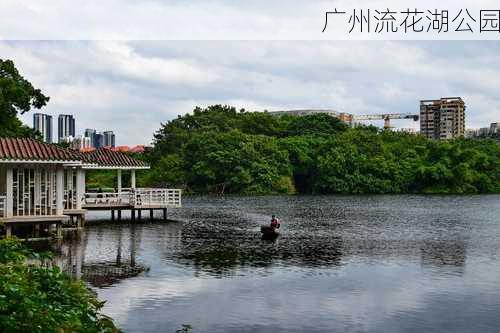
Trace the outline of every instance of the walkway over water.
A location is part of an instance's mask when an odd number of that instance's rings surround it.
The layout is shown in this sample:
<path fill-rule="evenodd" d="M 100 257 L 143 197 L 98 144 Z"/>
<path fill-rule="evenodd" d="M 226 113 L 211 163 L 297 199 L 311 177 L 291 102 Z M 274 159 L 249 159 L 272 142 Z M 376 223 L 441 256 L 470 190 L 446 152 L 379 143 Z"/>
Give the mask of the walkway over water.
<path fill-rule="evenodd" d="M 120 192 L 102 193 L 85 193 L 84 201 L 82 205 L 82 209 L 93 210 L 129 209 L 152 209 L 173 208 L 177 208 L 181 207 L 181 190 L 177 189 L 164 189 L 142 188 L 137 188 Z"/>

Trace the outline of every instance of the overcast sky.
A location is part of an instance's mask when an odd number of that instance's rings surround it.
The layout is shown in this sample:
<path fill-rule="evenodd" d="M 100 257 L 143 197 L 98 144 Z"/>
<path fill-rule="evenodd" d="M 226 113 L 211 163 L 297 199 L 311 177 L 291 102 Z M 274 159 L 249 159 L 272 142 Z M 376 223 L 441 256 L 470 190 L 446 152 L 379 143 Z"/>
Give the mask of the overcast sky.
<path fill-rule="evenodd" d="M 78 135 L 86 128 L 115 131 L 118 145 L 148 144 L 161 123 L 192 110 L 196 105 L 227 104 L 251 110 L 270 110 L 300 108 L 329 108 L 360 115 L 380 113 L 418 112 L 420 99 L 440 98 L 446 96 L 462 96 L 467 103 L 466 126 L 472 128 L 487 126 L 492 122 L 500 120 L 500 46 L 499 42 L 447 41 L 433 42 L 399 41 L 292 41 L 288 42 L 256 41 L 222 41 L 66 42 L 56 41 L 46 42 L 0 41 L 0 58 L 13 59 L 22 74 L 52 99 L 43 111 L 50 114 L 69 113 L 75 116 Z M 417 127 L 413 121 L 397 121 L 393 124 L 400 127 Z M 32 124 L 32 114 L 21 117 L 28 124 Z"/>

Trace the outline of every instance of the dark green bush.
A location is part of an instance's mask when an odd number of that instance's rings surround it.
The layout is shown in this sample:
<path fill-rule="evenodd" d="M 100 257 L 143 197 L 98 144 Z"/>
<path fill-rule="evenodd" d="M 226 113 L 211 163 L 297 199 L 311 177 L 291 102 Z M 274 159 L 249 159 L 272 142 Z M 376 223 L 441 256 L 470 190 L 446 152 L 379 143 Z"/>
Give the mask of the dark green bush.
<path fill-rule="evenodd" d="M 44 333 L 57 332 L 118 332 L 111 319 L 99 313 L 104 303 L 97 300 L 95 296 L 90 293 L 82 282 L 73 280 L 54 266 L 41 264 L 41 260 L 46 259 L 45 255 L 41 256 L 30 251 L 15 239 L 2 239 L 0 243 L 0 331 L 5 333 L 24 332 Z M 28 264 L 28 259 L 38 264 Z"/>

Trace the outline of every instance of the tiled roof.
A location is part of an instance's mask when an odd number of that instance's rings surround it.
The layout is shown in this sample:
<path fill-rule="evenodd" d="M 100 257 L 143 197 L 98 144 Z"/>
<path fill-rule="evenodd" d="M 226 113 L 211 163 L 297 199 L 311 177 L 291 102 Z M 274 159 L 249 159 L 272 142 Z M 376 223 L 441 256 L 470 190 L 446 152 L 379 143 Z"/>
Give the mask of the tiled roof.
<path fill-rule="evenodd" d="M 79 153 L 84 156 L 86 162 L 95 163 L 99 166 L 108 167 L 136 167 L 140 168 L 144 167 L 148 167 L 148 164 L 143 161 L 135 159 L 127 154 L 122 152 L 114 151 L 109 148 L 100 148 L 92 151 L 83 152 Z"/>
<path fill-rule="evenodd" d="M 148 164 L 140 160 L 137 160 L 125 153 L 113 151 L 108 148 L 102 148 L 81 152 L 63 148 L 56 145 L 42 142 L 34 139 L 26 138 L 0 138 L 0 161 L 47 162 L 61 163 L 78 162 L 97 168 L 101 167 L 110 168 L 148 168 Z"/>
<path fill-rule="evenodd" d="M 80 161 L 80 159 L 76 153 L 68 149 L 65 149 L 52 144 L 45 143 L 34 139 L 26 138 L 0 138 L 0 160 L 6 160 L 10 161 L 14 160 L 25 161 L 40 161 L 69 162 Z"/>

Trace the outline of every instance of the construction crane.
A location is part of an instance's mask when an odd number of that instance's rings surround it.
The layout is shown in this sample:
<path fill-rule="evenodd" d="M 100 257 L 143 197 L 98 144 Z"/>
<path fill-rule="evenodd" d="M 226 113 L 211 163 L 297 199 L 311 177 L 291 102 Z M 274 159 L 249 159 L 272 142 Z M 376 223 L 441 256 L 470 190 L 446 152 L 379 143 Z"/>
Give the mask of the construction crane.
<path fill-rule="evenodd" d="M 382 114 L 364 115 L 358 116 L 354 115 L 353 120 L 356 121 L 379 120 L 384 120 L 384 128 L 387 129 L 391 128 L 390 124 L 390 120 L 393 119 L 413 119 L 413 121 L 417 121 L 419 120 L 419 116 L 418 114 L 408 113 L 400 113 L 396 114 Z"/>

